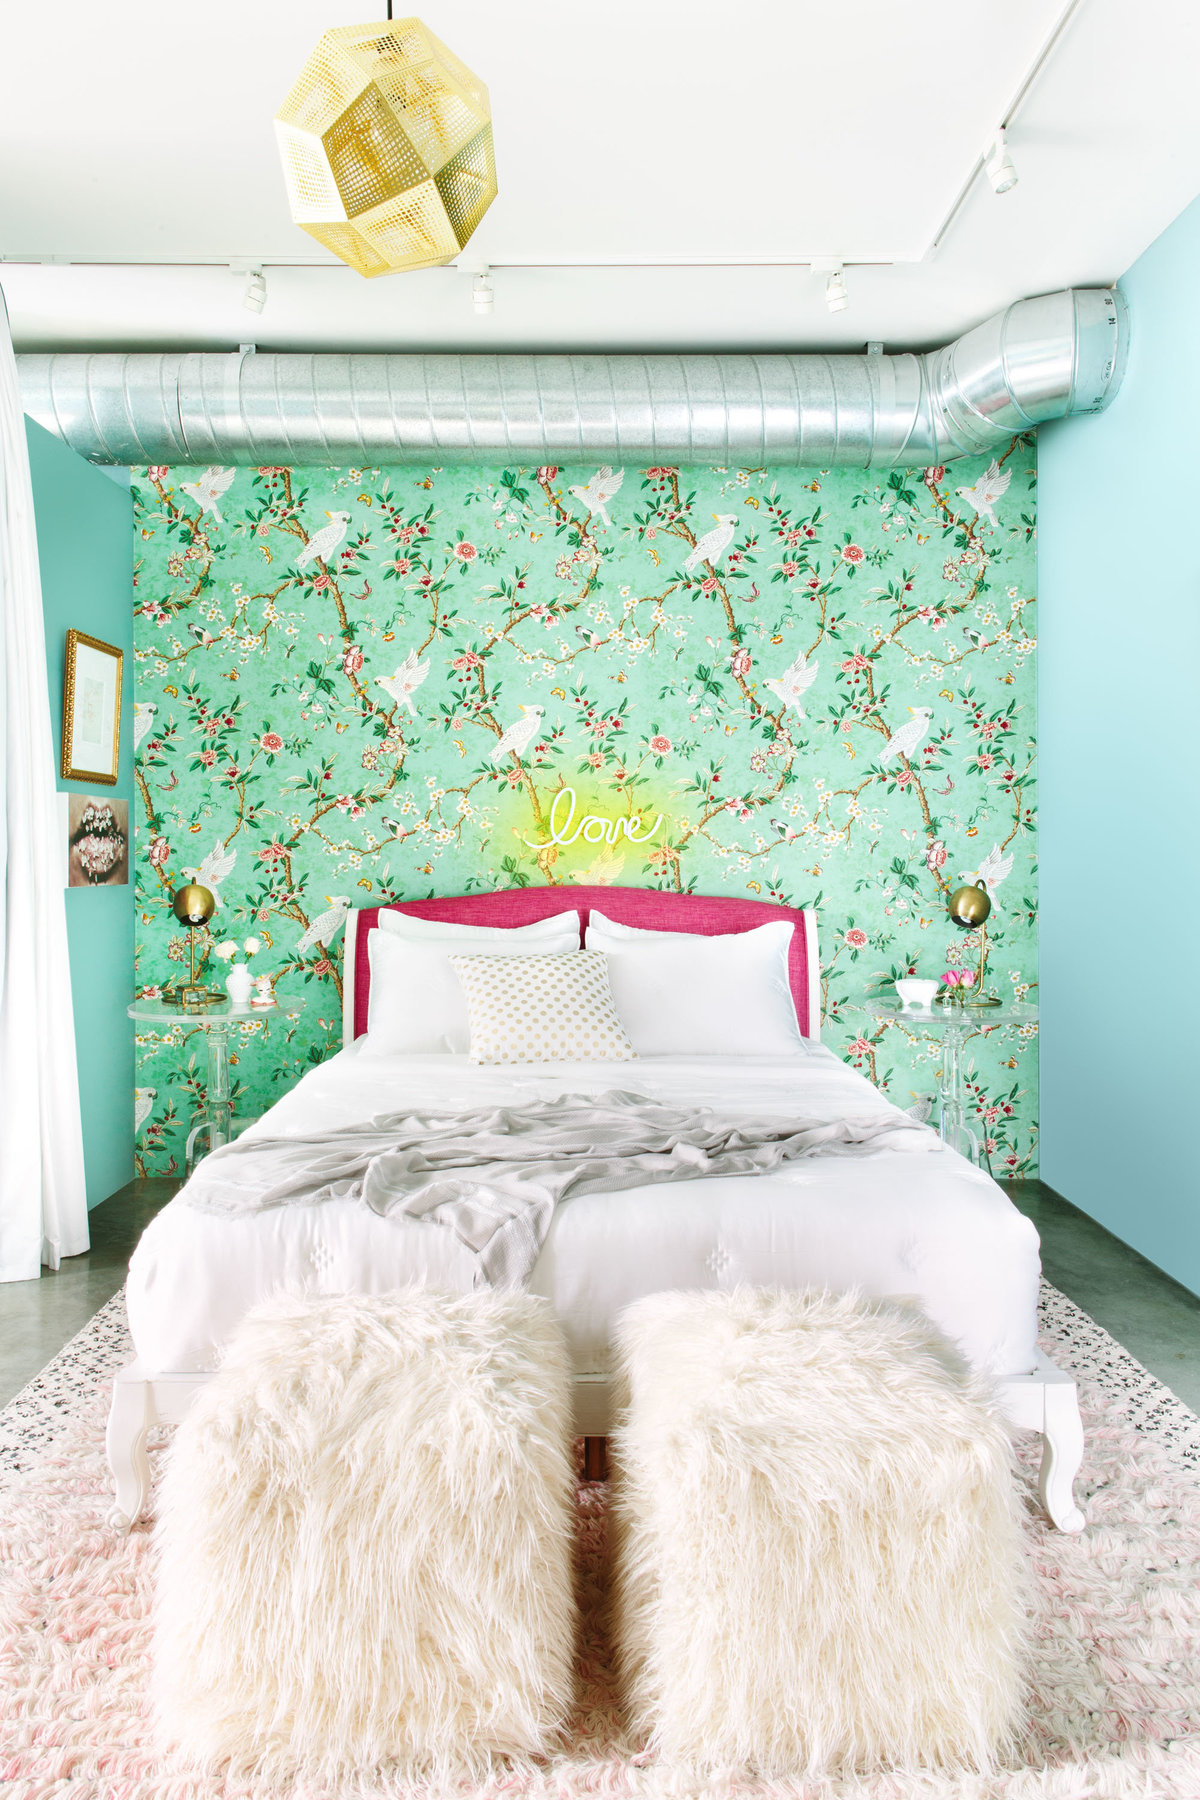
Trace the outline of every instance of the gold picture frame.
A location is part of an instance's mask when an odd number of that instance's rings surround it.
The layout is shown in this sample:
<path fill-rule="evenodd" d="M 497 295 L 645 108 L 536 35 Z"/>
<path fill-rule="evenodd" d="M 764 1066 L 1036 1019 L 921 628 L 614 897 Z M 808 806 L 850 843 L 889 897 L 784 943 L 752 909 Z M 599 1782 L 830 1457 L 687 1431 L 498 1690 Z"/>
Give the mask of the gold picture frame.
<path fill-rule="evenodd" d="M 66 632 L 61 749 L 61 777 L 66 780 L 115 785 L 118 777 L 123 651 L 74 628 Z"/>

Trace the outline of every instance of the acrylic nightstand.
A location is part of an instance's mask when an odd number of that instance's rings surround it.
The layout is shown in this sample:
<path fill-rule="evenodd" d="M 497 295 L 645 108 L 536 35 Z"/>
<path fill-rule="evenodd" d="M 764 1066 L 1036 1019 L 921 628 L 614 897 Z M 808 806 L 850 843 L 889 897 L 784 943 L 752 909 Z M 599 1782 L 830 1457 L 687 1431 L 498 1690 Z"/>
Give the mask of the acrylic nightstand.
<path fill-rule="evenodd" d="M 187 1136 L 186 1167 L 189 1174 L 194 1164 L 197 1138 L 206 1134 L 210 1151 L 236 1137 L 238 1125 L 233 1118 L 229 1074 L 229 1043 L 232 1030 L 246 1023 L 267 1022 L 298 1013 L 306 1002 L 289 998 L 268 1006 L 234 1005 L 227 1000 L 198 1013 L 187 1012 L 160 999 L 137 999 L 127 1010 L 129 1018 L 161 1028 L 179 1024 L 204 1031 L 207 1049 L 207 1076 L 204 1114 Z"/>
<path fill-rule="evenodd" d="M 849 1010 L 863 1012 L 879 1023 L 894 1025 L 927 1039 L 941 1040 L 945 1053 L 938 1088 L 940 1108 L 939 1127 L 943 1141 L 978 1165 L 981 1157 L 980 1139 L 968 1124 L 962 1072 L 962 1048 L 971 1037 L 1000 1029 L 1018 1029 L 1038 1024 L 1038 1009 L 1031 1004 L 1008 1001 L 989 1008 L 936 1004 L 931 1007 L 904 1007 L 896 996 L 881 998 L 865 998 L 849 1003 Z"/>

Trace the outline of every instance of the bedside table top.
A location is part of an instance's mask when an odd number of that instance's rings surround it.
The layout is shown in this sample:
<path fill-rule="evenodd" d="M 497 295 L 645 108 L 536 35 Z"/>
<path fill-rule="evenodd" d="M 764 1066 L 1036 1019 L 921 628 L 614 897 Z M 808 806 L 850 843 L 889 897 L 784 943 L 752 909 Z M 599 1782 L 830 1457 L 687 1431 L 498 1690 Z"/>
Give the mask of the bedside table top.
<path fill-rule="evenodd" d="M 848 1003 L 849 1009 L 864 1012 L 880 1022 L 905 1024 L 931 1035 L 941 1035 L 950 1028 L 981 1030 L 1004 1026 L 1034 1025 L 1038 1022 L 1038 1008 L 1032 1004 L 1008 1000 L 991 1007 L 974 1007 L 967 1005 L 903 1006 L 897 996 L 863 997 Z"/>
<path fill-rule="evenodd" d="M 268 1019 L 302 1010 L 306 1003 L 303 999 L 293 1000 L 289 997 L 268 1006 L 255 1006 L 248 1003 L 236 1006 L 226 999 L 201 1011 L 189 1011 L 159 999 L 139 998 L 127 1008 L 127 1016 L 138 1021 L 160 1023 L 181 1021 L 204 1026 L 211 1023 L 250 1022 L 257 1018 Z"/>

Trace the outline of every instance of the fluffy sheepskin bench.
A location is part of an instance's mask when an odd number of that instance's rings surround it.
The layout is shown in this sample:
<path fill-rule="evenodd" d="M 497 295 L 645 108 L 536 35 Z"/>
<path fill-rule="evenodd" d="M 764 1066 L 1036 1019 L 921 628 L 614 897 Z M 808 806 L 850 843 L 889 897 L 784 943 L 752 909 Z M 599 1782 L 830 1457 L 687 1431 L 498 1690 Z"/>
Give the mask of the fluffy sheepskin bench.
<path fill-rule="evenodd" d="M 155 1536 L 154 1695 L 161 1737 L 192 1762 L 282 1782 L 298 1774 L 332 1780 L 361 1770 L 478 1772 L 495 1756 L 545 1750 L 571 1701 L 575 1617 L 570 1560 L 573 1482 L 569 1367 L 561 1335 L 546 1302 L 523 1294 L 489 1293 L 452 1297 L 414 1289 L 389 1297 L 280 1298 L 251 1312 L 227 1350 L 220 1370 L 177 1431 L 164 1481 Z"/>
<path fill-rule="evenodd" d="M 626 1408 L 614 1442 L 616 1625 L 626 1703 L 633 1722 L 666 1761 L 703 1768 L 744 1768 L 775 1775 L 914 1767 L 983 1768 L 1011 1742 L 1023 1718 L 1027 1573 L 1008 1436 L 984 1389 L 917 1309 L 817 1293 L 787 1294 L 745 1290 L 728 1293 L 663 1293 L 632 1305 L 617 1324 L 620 1396 Z"/>

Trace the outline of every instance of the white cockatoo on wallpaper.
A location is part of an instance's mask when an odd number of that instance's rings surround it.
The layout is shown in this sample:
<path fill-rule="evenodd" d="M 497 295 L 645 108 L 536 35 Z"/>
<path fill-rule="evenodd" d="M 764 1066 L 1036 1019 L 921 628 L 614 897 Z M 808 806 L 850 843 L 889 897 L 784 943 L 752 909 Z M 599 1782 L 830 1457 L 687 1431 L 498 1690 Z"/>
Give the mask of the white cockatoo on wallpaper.
<path fill-rule="evenodd" d="M 737 522 L 736 515 L 714 515 L 717 522 L 716 527 L 698 539 L 683 565 L 684 572 L 691 572 L 706 560 L 714 566 L 727 549 L 735 534 Z"/>
<path fill-rule="evenodd" d="M 316 917 L 301 937 L 297 946 L 297 954 L 302 955 L 317 944 L 328 950 L 345 922 L 353 900 L 348 896 L 335 896 L 326 895 L 325 899 L 329 903 L 328 910 Z"/>
<path fill-rule="evenodd" d="M 545 709 L 540 705 L 527 706 L 522 703 L 520 710 L 522 716 L 506 728 L 490 753 L 490 761 L 498 763 L 511 753 L 522 757 L 538 734 Z"/>
<path fill-rule="evenodd" d="M 611 520 L 607 511 L 607 505 L 620 490 L 624 477 L 624 469 L 615 471 L 607 465 L 600 467 L 585 486 L 568 489 L 592 515 L 602 519 L 607 527 L 611 527 Z"/>
<path fill-rule="evenodd" d="M 140 1130 L 152 1113 L 158 1090 L 152 1087 L 135 1087 L 134 1092 L 135 1098 L 134 1119 L 135 1131 Z"/>
<path fill-rule="evenodd" d="M 227 849 L 219 839 L 197 868 L 185 868 L 183 872 L 196 884 L 206 888 L 219 900 L 220 884 L 231 874 L 236 861 L 237 851 Z"/>
<path fill-rule="evenodd" d="M 417 650 L 411 650 L 391 677 L 376 677 L 376 684 L 384 688 L 395 704 L 407 706 L 411 716 L 416 716 L 412 696 L 430 672 L 430 660 L 417 661 Z"/>
<path fill-rule="evenodd" d="M 806 715 L 800 701 L 819 673 L 819 664 L 807 662 L 805 655 L 802 651 L 781 677 L 765 680 L 763 686 L 772 690 L 783 704 L 784 708 L 791 707 L 802 720 Z"/>
<path fill-rule="evenodd" d="M 983 883 L 989 894 L 994 897 L 997 887 L 1011 874 L 1014 862 L 1013 854 L 1003 855 L 1000 844 L 996 844 L 983 860 L 977 870 L 962 872 L 959 879 L 964 883 Z"/>
<path fill-rule="evenodd" d="M 986 516 L 994 527 L 999 525 L 993 508 L 1009 488 L 1012 470 L 1001 470 L 997 461 L 993 460 L 984 474 L 972 487 L 959 487 L 956 491 L 957 495 L 973 507 L 978 515 Z"/>
<path fill-rule="evenodd" d="M 235 479 L 236 469 L 211 466 L 204 470 L 194 483 L 180 483 L 182 493 L 191 495 L 199 507 L 201 516 L 209 511 L 217 522 L 223 522 L 223 517 L 217 503 Z"/>
<path fill-rule="evenodd" d="M 908 708 L 913 717 L 894 732 L 879 755 L 882 764 L 896 757 L 903 755 L 910 758 L 928 732 L 933 712 L 931 707 Z"/>
<path fill-rule="evenodd" d="M 135 752 L 153 728 L 154 719 L 157 709 L 155 704 L 135 701 L 133 709 L 133 744 Z"/>
<path fill-rule="evenodd" d="M 570 872 L 568 879 L 582 885 L 614 885 L 623 870 L 626 857 L 622 854 L 616 854 L 611 851 L 603 851 L 588 868 Z"/>
<path fill-rule="evenodd" d="M 302 569 L 309 563 L 319 559 L 327 564 L 340 547 L 347 533 L 352 515 L 347 511 L 326 512 L 325 516 L 331 520 L 330 524 L 313 534 L 295 559 L 295 568 Z"/>

